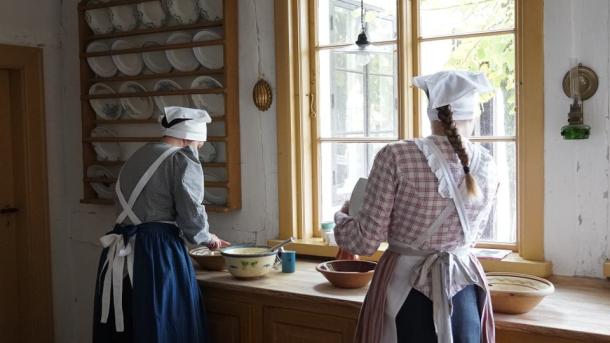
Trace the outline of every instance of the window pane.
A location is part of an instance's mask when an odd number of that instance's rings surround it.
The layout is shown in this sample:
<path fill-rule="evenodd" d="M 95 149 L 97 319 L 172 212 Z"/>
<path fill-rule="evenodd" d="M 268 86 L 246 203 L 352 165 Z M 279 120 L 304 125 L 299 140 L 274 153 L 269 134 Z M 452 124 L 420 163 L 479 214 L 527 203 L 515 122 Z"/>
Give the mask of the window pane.
<path fill-rule="evenodd" d="M 317 12 L 318 45 L 339 44 L 347 44 L 354 43 L 361 30 L 361 22 L 360 1 L 354 0 L 319 0 Z M 396 0 L 364 0 L 365 14 L 365 22 L 368 28 L 367 33 L 369 41 L 384 41 L 396 39 Z"/>
<path fill-rule="evenodd" d="M 320 165 L 319 169 L 320 183 L 319 191 L 320 195 L 320 221 L 332 221 L 334 217 L 334 213 L 340 209 L 345 200 L 349 200 L 350 195 L 355 184 L 360 177 L 368 177 L 371 168 L 376 154 L 386 144 L 380 143 L 344 143 L 324 142 L 320 144 Z"/>
<path fill-rule="evenodd" d="M 422 37 L 452 35 L 465 33 L 509 29 L 513 29 L 515 25 L 515 0 L 420 0 L 420 32 Z"/>
<path fill-rule="evenodd" d="M 482 143 L 491 153 L 494 157 L 497 167 L 500 185 L 498 190 L 497 201 L 490 220 L 485 230 L 480 238 L 480 241 L 486 241 L 516 243 L 516 151 L 514 142 L 496 142 L 494 143 Z"/>
<path fill-rule="evenodd" d="M 513 34 L 500 35 L 463 39 L 451 39 L 425 42 L 421 43 L 421 59 L 422 75 L 430 74 L 439 71 L 449 69 L 458 69 L 476 71 L 483 71 L 496 89 L 495 94 L 487 94 L 482 97 L 482 109 L 477 117 L 475 135 L 488 136 L 515 136 L 516 105 L 515 78 L 515 47 Z M 429 124 L 426 113 L 427 101 L 425 94 L 420 91 L 422 123 L 423 133 L 429 132 Z"/>
<path fill-rule="evenodd" d="M 339 138 L 352 137 L 374 137 L 397 138 L 397 79 L 394 71 L 397 67 L 395 53 L 390 52 L 386 53 L 375 54 L 370 63 L 364 66 L 358 65 L 354 54 L 339 52 L 328 50 L 319 51 L 318 98 L 319 105 L 318 112 L 320 137 L 326 138 L 333 137 Z"/>

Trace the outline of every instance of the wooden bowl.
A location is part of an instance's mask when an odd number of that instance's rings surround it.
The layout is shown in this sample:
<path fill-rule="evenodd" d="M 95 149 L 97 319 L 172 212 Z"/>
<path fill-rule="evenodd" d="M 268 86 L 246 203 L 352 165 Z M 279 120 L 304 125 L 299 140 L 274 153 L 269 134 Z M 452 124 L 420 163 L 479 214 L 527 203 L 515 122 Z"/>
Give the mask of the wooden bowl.
<path fill-rule="evenodd" d="M 189 251 L 189 254 L 193 260 L 195 260 L 202 269 L 216 271 L 220 271 L 225 269 L 225 262 L 223 257 L 219 251 L 214 251 L 210 250 L 206 247 L 199 247 Z"/>
<path fill-rule="evenodd" d="M 493 309 L 495 312 L 513 314 L 520 314 L 528 312 L 534 308 L 544 297 L 554 292 L 554 285 L 547 280 L 534 276 L 523 274 L 504 272 L 490 272 L 486 274 L 490 290 Z"/>
<path fill-rule="evenodd" d="M 316 266 L 316 270 L 324 275 L 327 280 L 336 287 L 343 288 L 360 288 L 366 286 L 372 279 L 376 265 L 376 262 L 353 260 L 334 260 L 332 261 L 324 262 Z"/>

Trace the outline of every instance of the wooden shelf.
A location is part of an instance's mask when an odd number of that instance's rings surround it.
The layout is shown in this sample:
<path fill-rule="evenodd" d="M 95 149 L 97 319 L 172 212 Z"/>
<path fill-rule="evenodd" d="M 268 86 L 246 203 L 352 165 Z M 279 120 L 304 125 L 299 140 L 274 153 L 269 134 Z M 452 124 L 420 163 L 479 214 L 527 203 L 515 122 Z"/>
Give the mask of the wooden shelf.
<path fill-rule="evenodd" d="M 165 26 L 157 28 L 149 28 L 137 29 L 129 31 L 123 32 L 115 32 L 104 34 L 96 34 L 88 35 L 84 40 L 88 42 L 96 40 L 116 38 L 126 37 L 131 36 L 153 34 L 158 33 L 204 29 L 220 27 L 224 25 L 223 21 L 209 22 L 205 21 L 202 21 L 191 24 L 183 25 Z"/>
<path fill-rule="evenodd" d="M 172 91 L 153 91 L 141 92 L 125 93 L 103 94 L 95 94 L 91 95 L 89 94 L 82 96 L 83 100 L 96 99 L 119 98 L 141 97 L 160 96 L 186 95 L 199 94 L 222 94 L 227 90 L 224 88 L 213 88 L 211 89 L 184 89 Z"/>
<path fill-rule="evenodd" d="M 194 47 L 209 46 L 220 45 L 224 45 L 224 39 L 219 39 L 217 40 L 212 40 L 192 42 L 186 43 L 166 44 L 124 49 L 113 50 L 94 52 L 85 52 L 81 54 L 80 58 L 85 59 L 90 57 L 94 57 L 107 56 L 129 54 L 147 52 L 160 51 L 180 49 L 189 49 Z"/>
<path fill-rule="evenodd" d="M 113 120 L 101 119 L 97 118 L 93 120 L 93 123 L 103 125 L 119 125 L 132 124 L 130 125 L 137 124 L 159 124 L 159 120 L 155 118 L 143 119 L 121 119 Z M 213 122 L 225 122 L 225 116 L 211 116 Z"/>
<path fill-rule="evenodd" d="M 95 177 L 85 177 L 83 180 L 88 183 L 115 183 L 117 180 L 117 178 Z M 227 182 L 205 181 L 204 185 L 211 188 L 229 188 Z"/>
<path fill-rule="evenodd" d="M 113 205 L 116 203 L 112 200 L 110 200 L 95 198 L 85 198 L 80 200 L 80 202 L 84 204 L 108 205 Z M 206 209 L 207 212 L 215 212 L 226 213 L 232 211 L 232 208 L 226 207 L 228 206 L 218 205 L 204 205 Z"/>
<path fill-rule="evenodd" d="M 124 161 L 94 161 L 91 165 L 112 166 L 121 166 L 126 162 Z M 223 162 L 203 162 L 202 165 L 203 168 L 226 168 L 227 164 Z"/>
<path fill-rule="evenodd" d="M 136 4 L 146 2 L 157 1 L 155 0 L 115 0 L 106 2 L 103 3 L 87 4 L 84 1 L 78 4 L 78 11 L 84 11 L 92 9 L 105 8 L 116 6 Z"/>
<path fill-rule="evenodd" d="M 93 84 L 99 82 L 115 82 L 132 81 L 154 79 L 162 79 L 178 77 L 201 76 L 221 75 L 224 74 L 224 68 L 218 69 L 207 69 L 203 68 L 197 70 L 188 72 L 174 71 L 168 73 L 148 74 L 144 74 L 132 76 L 123 75 L 105 78 L 97 76 L 89 79 L 89 83 Z"/>
<path fill-rule="evenodd" d="M 155 142 L 159 141 L 161 137 L 85 137 L 82 142 Z M 228 139 L 224 136 L 208 136 L 206 141 L 219 142 L 226 142 Z"/>

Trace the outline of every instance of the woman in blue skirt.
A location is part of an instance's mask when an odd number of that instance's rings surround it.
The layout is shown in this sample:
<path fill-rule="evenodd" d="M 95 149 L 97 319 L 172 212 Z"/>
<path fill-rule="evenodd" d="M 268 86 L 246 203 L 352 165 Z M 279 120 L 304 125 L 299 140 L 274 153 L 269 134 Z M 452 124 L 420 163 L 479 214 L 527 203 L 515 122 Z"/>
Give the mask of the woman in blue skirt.
<path fill-rule="evenodd" d="M 161 142 L 148 144 L 139 149 L 123 166 L 116 184 L 116 193 L 119 213 L 113 230 L 100 239 L 104 248 L 100 260 L 95 291 L 93 343 L 118 342 L 158 343 L 165 342 L 208 342 L 204 309 L 194 272 L 183 239 L 193 244 L 203 244 L 214 250 L 230 244 L 210 233 L 205 209 L 202 204 L 204 192 L 202 168 L 198 158 L 198 150 L 208 138 L 206 124 L 212 121 L 206 111 L 178 107 L 166 107 L 161 123 L 165 132 Z"/>

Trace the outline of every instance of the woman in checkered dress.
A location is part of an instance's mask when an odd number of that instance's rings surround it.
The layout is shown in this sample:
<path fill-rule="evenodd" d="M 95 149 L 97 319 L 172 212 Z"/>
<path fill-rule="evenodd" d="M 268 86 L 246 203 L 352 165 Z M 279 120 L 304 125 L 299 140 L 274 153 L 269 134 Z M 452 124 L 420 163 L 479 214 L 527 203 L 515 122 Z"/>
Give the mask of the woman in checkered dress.
<path fill-rule="evenodd" d="M 486 149 L 461 137 L 458 131 L 471 132 L 477 93 L 493 91 L 484 74 L 459 71 L 446 71 L 415 78 L 414 84 L 425 91 L 429 99 L 428 115 L 432 125 L 432 135 L 422 139 L 402 141 L 387 145 L 377 155 L 369 177 L 362 209 L 353 216 L 347 215 L 346 206 L 335 215 L 335 238 L 344 254 L 372 255 L 385 240 L 390 244 L 379 262 L 360 314 L 356 342 L 376 343 L 411 342 L 423 343 L 428 342 L 494 342 L 494 323 L 484 272 L 476 257 L 470 253 L 470 248 L 486 227 L 494 205 L 498 186 L 493 158 Z"/>

